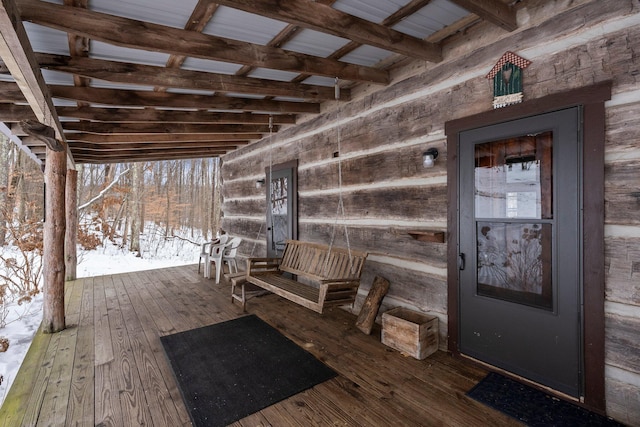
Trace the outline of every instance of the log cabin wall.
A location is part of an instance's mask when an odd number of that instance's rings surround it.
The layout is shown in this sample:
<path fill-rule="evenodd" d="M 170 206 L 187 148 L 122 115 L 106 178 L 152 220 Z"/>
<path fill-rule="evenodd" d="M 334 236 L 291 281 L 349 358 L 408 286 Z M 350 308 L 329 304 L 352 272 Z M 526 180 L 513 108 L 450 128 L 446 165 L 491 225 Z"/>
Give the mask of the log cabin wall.
<path fill-rule="evenodd" d="M 492 86 L 485 76 L 505 51 L 511 51 L 533 62 L 524 72 L 524 98 L 532 99 L 609 80 L 613 82 L 612 99 L 606 103 L 605 179 L 606 392 L 607 414 L 629 425 L 640 425 L 640 219 L 640 120 L 640 3 L 636 0 L 531 1 L 520 4 L 517 32 L 509 33 L 481 24 L 451 38 L 444 46 L 444 62 L 436 64 L 415 61 L 393 70 L 391 85 L 384 87 L 372 85 L 355 88 L 349 103 L 326 103 L 322 115 L 300 119 L 298 124 L 223 157 L 222 171 L 224 184 L 223 228 L 233 235 L 243 236 L 242 257 L 265 255 L 265 190 L 256 188 L 256 180 L 263 178 L 269 165 L 298 160 L 298 236 L 299 240 L 328 243 L 336 216 L 338 197 L 338 158 L 334 157 L 340 132 L 343 196 L 351 247 L 369 252 L 358 299 L 354 311 L 358 311 L 375 276 L 382 275 L 392 283 L 380 312 L 396 305 L 436 314 L 440 319 L 441 348 L 446 349 L 447 321 L 446 243 L 419 242 L 408 234 L 414 230 L 447 230 L 446 137 L 444 133 L 444 122 L 492 109 Z M 422 153 L 429 147 L 436 147 L 441 154 L 432 169 L 422 168 Z M 336 245 L 346 246 L 341 225 L 336 230 Z"/>

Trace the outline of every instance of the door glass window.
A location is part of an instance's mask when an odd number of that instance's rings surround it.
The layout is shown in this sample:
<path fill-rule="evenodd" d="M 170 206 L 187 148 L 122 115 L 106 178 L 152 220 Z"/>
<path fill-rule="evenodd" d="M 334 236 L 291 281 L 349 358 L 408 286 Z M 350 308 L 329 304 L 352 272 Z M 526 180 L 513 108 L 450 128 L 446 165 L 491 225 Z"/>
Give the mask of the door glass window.
<path fill-rule="evenodd" d="M 286 239 L 288 238 L 288 180 L 286 176 L 284 177 L 279 177 L 271 179 L 270 198 L 271 219 L 272 221 L 271 228 L 272 236 L 271 243 L 272 247 L 271 249 L 277 253 L 281 252 L 284 248 Z"/>
<path fill-rule="evenodd" d="M 509 218 L 552 219 L 552 165 L 551 161 L 552 149 L 552 132 L 548 131 L 537 135 L 529 135 L 510 139 L 479 144 L 475 148 L 475 212 L 477 218 Z"/>
<path fill-rule="evenodd" d="M 477 222 L 478 261 L 477 266 L 477 294 L 550 310 L 553 308 L 551 270 L 551 224 L 530 223 Z"/>
<path fill-rule="evenodd" d="M 553 310 L 552 279 L 552 228 L 553 224 L 552 193 L 552 156 L 553 134 L 549 131 L 541 133 L 479 144 L 475 146 L 474 196 L 477 242 L 477 294 L 549 310 Z"/>

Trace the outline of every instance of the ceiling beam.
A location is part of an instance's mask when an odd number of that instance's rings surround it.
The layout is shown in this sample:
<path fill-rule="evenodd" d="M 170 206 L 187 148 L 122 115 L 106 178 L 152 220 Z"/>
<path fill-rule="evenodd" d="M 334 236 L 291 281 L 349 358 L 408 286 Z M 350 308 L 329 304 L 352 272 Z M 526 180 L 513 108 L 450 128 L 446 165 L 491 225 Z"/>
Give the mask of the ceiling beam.
<path fill-rule="evenodd" d="M 211 0 L 199 0 L 194 9 L 184 29 L 188 31 L 202 32 L 215 13 L 219 6 L 218 4 Z M 167 68 L 180 68 L 188 56 L 182 55 L 174 55 L 169 56 L 166 65 Z M 157 87 L 156 90 L 163 91 L 167 88 L 161 87 Z"/>
<path fill-rule="evenodd" d="M 41 72 L 22 22 L 20 14 L 13 0 L 0 0 L 0 56 L 3 60 L 34 113 L 38 121 L 54 129 L 56 137 L 64 144 L 64 137 L 61 125 L 57 116 L 52 100 Z M 68 151 L 67 154 L 69 166 L 73 166 L 73 160 Z"/>
<path fill-rule="evenodd" d="M 136 153 L 127 153 L 126 155 L 116 154 L 105 155 L 103 154 L 96 154 L 79 150 L 75 150 L 74 157 L 77 157 L 77 163 L 86 163 L 99 164 L 114 163 L 131 162 L 154 161 L 171 160 L 198 159 L 208 157 L 219 157 L 228 153 L 224 150 L 194 150 L 196 151 L 189 150 L 185 151 L 177 150 L 155 151 Z"/>
<path fill-rule="evenodd" d="M 182 143 L 178 144 L 174 143 L 134 144 L 120 145 L 122 144 L 98 144 L 74 142 L 69 142 L 69 146 L 71 150 L 80 149 L 87 151 L 92 151 L 109 153 L 114 151 L 119 152 L 135 151 L 149 149 L 163 150 L 164 149 L 184 149 L 215 148 L 222 150 L 232 150 L 236 149 L 241 145 L 246 145 L 248 142 L 240 143 L 237 141 L 219 141 L 221 142 L 207 144 L 203 143 Z"/>
<path fill-rule="evenodd" d="M 193 134 L 202 133 L 209 134 L 213 133 L 220 134 L 231 133 L 235 134 L 250 133 L 268 133 L 270 128 L 266 125 L 211 124 L 193 124 L 171 123 L 164 124 L 152 123 L 108 123 L 88 122 L 84 121 L 82 122 L 67 122 L 63 123 L 65 131 L 78 131 L 87 133 L 108 134 L 135 134 L 139 133 L 152 134 L 157 134 L 161 133 L 170 134 Z"/>
<path fill-rule="evenodd" d="M 108 43 L 126 47 L 206 59 L 222 61 L 286 71 L 306 73 L 355 81 L 361 81 L 388 84 L 390 75 L 386 71 L 303 54 L 282 49 L 213 36 L 200 33 L 106 14 L 37 0 L 18 0 L 23 19 L 35 23 Z"/>
<path fill-rule="evenodd" d="M 485 20 L 501 27 L 509 32 L 513 31 L 517 28 L 516 9 L 500 0 L 450 0 L 452 2 Z"/>
<path fill-rule="evenodd" d="M 139 91 L 112 89 L 90 88 L 56 85 L 51 85 L 49 88 L 53 97 L 107 105 L 149 107 L 185 108 L 251 111 L 283 113 L 320 113 L 320 105 L 316 103 L 277 101 L 211 95 L 193 95 L 145 91 Z"/>
<path fill-rule="evenodd" d="M 256 94 L 267 96 L 277 96 L 298 98 L 312 101 L 333 100 L 335 96 L 333 87 L 319 86 L 262 79 L 197 71 L 138 64 L 97 59 L 40 53 L 36 53 L 36 58 L 41 68 L 91 78 L 112 82 L 137 85 L 152 85 L 165 88 L 174 88 Z M 349 90 L 341 95 L 341 100 L 349 100 L 350 96 Z M 3 64 L 0 64 L 0 73 L 3 69 Z"/>
<path fill-rule="evenodd" d="M 18 105 L 7 103 L 0 103 L 0 122 L 9 123 L 15 123 L 19 122 L 23 120 L 37 120 L 35 115 L 32 110 L 30 106 L 26 105 Z"/>
<path fill-rule="evenodd" d="M 66 135 L 68 142 L 75 141 L 94 143 L 117 143 L 121 144 L 138 143 L 142 143 L 171 142 L 175 143 L 190 142 L 206 142 L 233 141 L 256 140 L 262 138 L 263 135 L 259 133 L 251 134 L 240 133 L 236 134 L 177 134 L 173 135 L 167 134 L 94 134 L 78 132 L 76 133 L 67 133 Z"/>
<path fill-rule="evenodd" d="M 27 100 L 24 94 L 18 84 L 14 82 L 0 82 L 0 103 L 11 103 L 16 102 L 27 103 Z"/>
<path fill-rule="evenodd" d="M 296 116 L 289 114 L 277 114 L 273 115 L 248 113 L 227 113 L 200 111 L 160 110 L 152 108 L 137 109 L 119 108 L 79 107 L 57 107 L 58 117 L 64 117 L 103 122 L 116 122 L 125 123 L 148 122 L 173 123 L 207 123 L 212 124 L 216 123 L 237 124 L 268 124 L 272 117 L 272 124 L 296 124 Z M 0 122 L 5 117 L 14 118 L 20 116 L 20 111 L 24 109 L 15 107 L 9 110 L 3 106 L 13 104 L 0 104 Z"/>
<path fill-rule="evenodd" d="M 216 0 L 219 4 L 257 14 L 296 25 L 302 27 L 348 39 L 359 43 L 373 46 L 410 57 L 439 63 L 442 59 L 442 52 L 440 46 L 427 42 L 392 29 L 343 12 L 326 5 L 309 0 Z"/>

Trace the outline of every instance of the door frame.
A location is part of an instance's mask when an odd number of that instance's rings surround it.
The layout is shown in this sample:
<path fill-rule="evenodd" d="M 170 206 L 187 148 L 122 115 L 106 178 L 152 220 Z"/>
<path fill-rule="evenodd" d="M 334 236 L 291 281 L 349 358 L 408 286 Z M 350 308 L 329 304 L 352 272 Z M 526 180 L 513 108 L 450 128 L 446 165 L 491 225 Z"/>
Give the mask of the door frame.
<path fill-rule="evenodd" d="M 604 285 L 604 180 L 605 102 L 611 98 L 612 81 L 597 84 L 524 102 L 516 105 L 445 122 L 445 133 L 447 137 L 447 175 L 448 213 L 447 254 L 448 350 L 459 357 L 459 294 L 458 245 L 459 227 L 458 220 L 459 210 L 458 147 L 459 133 L 463 131 L 523 118 L 570 107 L 581 106 L 583 113 L 582 135 L 583 151 L 583 171 L 590 171 L 583 175 L 583 219 L 582 259 L 583 289 L 583 336 L 584 374 L 583 397 L 579 403 L 592 410 L 602 413 L 606 411 L 604 369 L 605 314 L 604 309 L 605 290 Z"/>

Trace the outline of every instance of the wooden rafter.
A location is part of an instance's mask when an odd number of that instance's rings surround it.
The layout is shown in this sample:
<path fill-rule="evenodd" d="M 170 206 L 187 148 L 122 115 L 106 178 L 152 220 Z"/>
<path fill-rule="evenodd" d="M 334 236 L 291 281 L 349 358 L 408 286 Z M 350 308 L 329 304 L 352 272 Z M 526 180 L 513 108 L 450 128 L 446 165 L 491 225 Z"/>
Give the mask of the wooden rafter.
<path fill-rule="evenodd" d="M 351 40 L 408 56 L 434 62 L 441 62 L 442 56 L 440 47 L 431 43 L 415 38 L 394 30 L 345 13 L 331 7 L 309 0 L 289 0 L 285 2 L 274 0 L 217 0 L 218 3 L 231 7 L 297 25 Z"/>
<path fill-rule="evenodd" d="M 320 109 L 319 104 L 311 103 L 250 99 L 221 96 L 193 95 L 157 92 L 75 87 L 58 85 L 49 86 L 53 97 L 109 105 L 145 107 L 187 108 L 250 111 L 270 111 L 276 113 L 319 113 Z"/>
<path fill-rule="evenodd" d="M 94 143 L 115 143 L 126 144 L 142 142 L 156 143 L 165 142 L 173 142 L 177 143 L 184 142 L 206 142 L 229 141 L 256 140 L 262 137 L 261 133 L 249 134 L 242 133 L 236 134 L 178 134 L 174 135 L 168 134 L 94 134 L 79 132 L 73 133 L 66 133 L 67 141 L 78 141 Z"/>
<path fill-rule="evenodd" d="M 71 57 L 89 57 L 90 41 L 88 38 L 79 36 L 75 34 L 69 33 L 68 36 L 69 51 Z M 88 0 L 64 0 L 64 4 L 67 6 L 77 7 L 87 9 L 88 4 Z M 74 75 L 73 77 L 75 86 L 85 87 L 90 85 L 90 79 L 87 77 L 79 75 Z M 83 106 L 84 102 L 78 105 Z"/>
<path fill-rule="evenodd" d="M 89 133 L 106 134 L 135 134 L 139 133 L 152 134 L 164 133 L 167 134 L 194 134 L 203 133 L 208 134 L 213 133 L 220 134 L 231 133 L 235 134 L 244 133 L 268 133 L 269 129 L 268 125 L 251 125 L 229 124 L 195 124 L 173 123 L 162 124 L 154 123 L 108 123 L 86 122 L 70 122 L 63 124 L 66 131 L 77 131 Z"/>
<path fill-rule="evenodd" d="M 505 3 L 500 0 L 451 0 L 452 2 L 485 20 L 499 26 L 508 31 L 514 31 L 517 27 L 516 12 L 514 8 Z"/>
<path fill-rule="evenodd" d="M 9 123 L 16 123 L 22 120 L 37 120 L 34 113 L 30 106 L 24 105 L 18 105 L 7 103 L 0 103 L 0 122 Z"/>
<path fill-rule="evenodd" d="M 314 101 L 320 101 L 334 98 L 334 88 L 295 83 L 279 82 L 262 79 L 228 75 L 197 71 L 121 62 L 70 56 L 37 53 L 36 58 L 41 68 L 91 78 L 95 78 L 112 82 L 137 85 L 151 85 L 162 87 L 242 93 L 299 98 Z M 343 100 L 349 100 L 349 91 L 342 95 Z M 0 72 L 4 68 L 0 63 Z"/>
<path fill-rule="evenodd" d="M 223 61 L 260 67 L 340 78 L 347 80 L 372 82 L 386 85 L 389 81 L 388 72 L 381 70 L 298 53 L 281 49 L 238 41 L 131 19 L 35 0 L 19 0 L 20 9 L 24 20 L 108 43 L 126 47 L 213 60 Z"/>
<path fill-rule="evenodd" d="M 38 121 L 53 128 L 55 136 L 61 141 L 65 150 L 64 137 L 61 125 L 54 107 L 53 102 L 39 68 L 16 6 L 12 0 L 2 0 L 0 4 L 0 56 L 10 71 L 24 97 L 27 101 Z M 71 166 L 74 160 L 67 152 L 67 161 Z"/>
<path fill-rule="evenodd" d="M 228 113 L 197 111 L 159 110 L 151 108 L 139 109 L 115 108 L 83 107 L 57 107 L 59 117 L 66 117 L 103 122 L 138 123 L 199 123 L 253 124 L 268 124 L 272 117 L 272 124 L 296 124 L 296 115 L 286 114 L 277 114 L 273 115 L 248 113 Z M 24 110 L 15 107 L 5 112 L 2 104 L 0 104 L 0 122 L 4 116 L 10 118 L 19 117 L 21 111 L 12 110 Z M 8 121 L 20 121 L 18 120 L 4 120 Z"/>
<path fill-rule="evenodd" d="M 184 29 L 188 31 L 202 32 L 202 31 L 215 13 L 219 6 L 218 4 L 210 0 L 199 0 L 194 9 Z M 188 56 L 182 55 L 174 55 L 169 56 L 166 65 L 167 68 L 180 68 Z M 164 91 L 165 87 L 157 87 L 156 90 Z"/>
<path fill-rule="evenodd" d="M 238 146 L 247 144 L 240 141 L 221 141 L 219 142 L 206 144 L 202 143 L 182 143 L 178 144 L 174 143 L 156 143 L 152 145 L 143 143 L 122 145 L 120 144 L 97 144 L 87 143 L 69 142 L 70 147 L 74 149 L 82 149 L 86 151 L 104 152 L 108 153 L 112 151 L 122 152 L 143 150 L 148 149 L 179 149 L 184 150 L 188 149 L 211 148 L 216 148 L 220 150 L 232 150 L 238 148 Z"/>
<path fill-rule="evenodd" d="M 153 161 L 166 160 L 193 159 L 211 157 L 220 157 L 228 152 L 225 150 L 209 149 L 207 150 L 203 149 L 201 150 L 152 150 L 141 152 L 123 154 L 123 153 L 106 154 L 102 153 L 94 153 L 79 151 L 76 153 L 78 163 L 89 163 L 98 164 L 128 162 Z"/>

